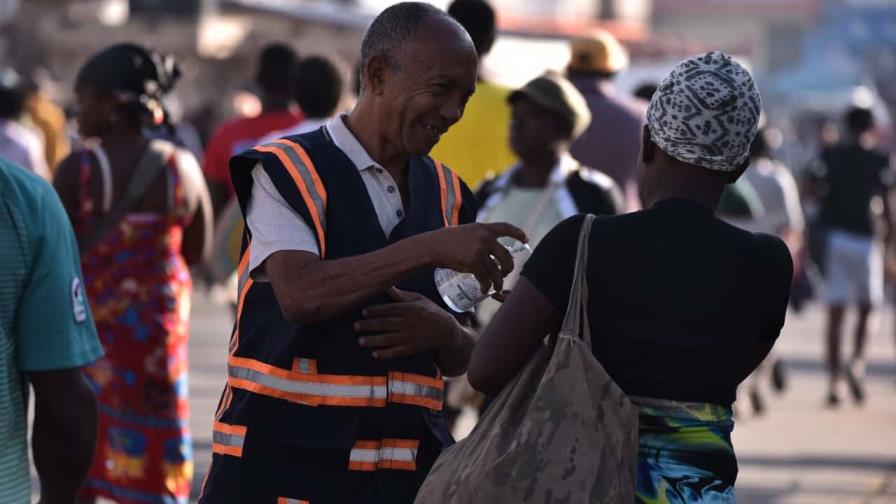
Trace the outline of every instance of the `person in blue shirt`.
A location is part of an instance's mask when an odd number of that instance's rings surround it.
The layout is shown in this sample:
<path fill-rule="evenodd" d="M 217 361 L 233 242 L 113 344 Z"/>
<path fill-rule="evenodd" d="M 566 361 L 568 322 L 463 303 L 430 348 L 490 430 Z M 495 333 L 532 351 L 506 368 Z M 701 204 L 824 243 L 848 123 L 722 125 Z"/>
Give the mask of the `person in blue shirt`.
<path fill-rule="evenodd" d="M 0 503 L 30 502 L 30 483 L 27 438 L 28 385 L 34 388 L 35 398 L 32 449 L 40 482 L 41 502 L 47 504 L 73 501 L 92 460 L 96 433 L 96 404 L 92 392 L 82 376 L 80 368 L 103 355 L 84 292 L 78 251 L 69 220 L 53 188 L 38 176 L 0 158 L 0 314 Z"/>

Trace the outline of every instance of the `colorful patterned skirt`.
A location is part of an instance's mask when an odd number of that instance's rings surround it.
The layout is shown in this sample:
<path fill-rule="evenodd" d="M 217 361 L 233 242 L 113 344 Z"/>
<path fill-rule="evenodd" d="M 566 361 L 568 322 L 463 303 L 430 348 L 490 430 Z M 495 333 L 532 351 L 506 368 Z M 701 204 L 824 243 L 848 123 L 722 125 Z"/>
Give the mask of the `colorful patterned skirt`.
<path fill-rule="evenodd" d="M 738 469 L 730 437 L 733 427 L 732 410 L 728 408 L 708 403 L 692 403 L 658 399 L 631 397 L 632 401 L 640 408 L 639 429 L 639 451 L 636 499 L 638 503 L 653 504 L 705 503 L 720 504 L 735 503 L 734 485 Z"/>

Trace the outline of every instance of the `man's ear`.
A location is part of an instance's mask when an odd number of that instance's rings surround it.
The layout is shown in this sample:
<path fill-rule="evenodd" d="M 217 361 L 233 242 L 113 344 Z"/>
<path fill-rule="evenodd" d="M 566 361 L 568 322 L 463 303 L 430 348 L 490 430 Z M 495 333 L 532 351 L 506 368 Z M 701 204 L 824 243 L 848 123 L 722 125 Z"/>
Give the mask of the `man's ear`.
<path fill-rule="evenodd" d="M 373 95 L 382 95 L 386 87 L 386 82 L 388 74 L 391 69 L 391 64 L 389 60 L 385 55 L 380 54 L 370 57 L 366 65 L 362 70 L 365 79 L 364 83 L 365 91 L 369 91 Z"/>
<path fill-rule="evenodd" d="M 651 138 L 649 129 L 646 124 L 643 129 L 642 136 L 641 155 L 641 159 L 644 165 L 648 165 L 655 159 L 656 153 L 656 147 Z"/>
<path fill-rule="evenodd" d="M 737 168 L 736 170 L 730 173 L 727 183 L 729 184 L 733 184 L 742 176 L 749 166 L 751 161 L 749 155 Z"/>

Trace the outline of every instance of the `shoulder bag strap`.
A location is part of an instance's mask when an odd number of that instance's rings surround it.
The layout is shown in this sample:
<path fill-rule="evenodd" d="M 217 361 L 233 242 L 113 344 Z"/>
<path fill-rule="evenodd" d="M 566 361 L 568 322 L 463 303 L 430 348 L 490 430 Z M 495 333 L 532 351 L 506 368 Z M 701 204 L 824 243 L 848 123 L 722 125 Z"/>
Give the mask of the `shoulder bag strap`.
<path fill-rule="evenodd" d="M 173 144 L 163 141 L 151 140 L 146 151 L 142 157 L 123 196 L 91 231 L 84 239 L 79 241 L 79 250 L 82 254 L 96 246 L 121 220 L 140 200 L 144 195 L 152 182 L 166 163 L 174 148 Z"/>
<path fill-rule="evenodd" d="M 570 337 L 582 339 L 589 348 L 591 347 L 590 328 L 587 313 L 587 272 L 589 241 L 592 224 L 595 218 L 591 213 L 585 216 L 579 236 L 576 261 L 567 309 L 560 333 Z"/>

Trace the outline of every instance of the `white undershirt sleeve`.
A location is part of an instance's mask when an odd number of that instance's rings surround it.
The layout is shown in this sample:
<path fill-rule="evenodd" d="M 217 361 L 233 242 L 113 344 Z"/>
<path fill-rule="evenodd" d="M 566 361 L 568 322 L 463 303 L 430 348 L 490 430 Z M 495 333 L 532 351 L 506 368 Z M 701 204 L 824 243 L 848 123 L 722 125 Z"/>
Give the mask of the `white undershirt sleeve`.
<path fill-rule="evenodd" d="M 266 279 L 263 268 L 259 268 L 269 256 L 276 252 L 285 250 L 310 252 L 320 256 L 319 249 L 314 232 L 297 211 L 290 206 L 276 188 L 271 179 L 259 163 L 252 169 L 253 185 L 247 211 L 246 221 L 252 236 L 249 261 L 250 273 L 255 280 L 262 281 Z"/>

